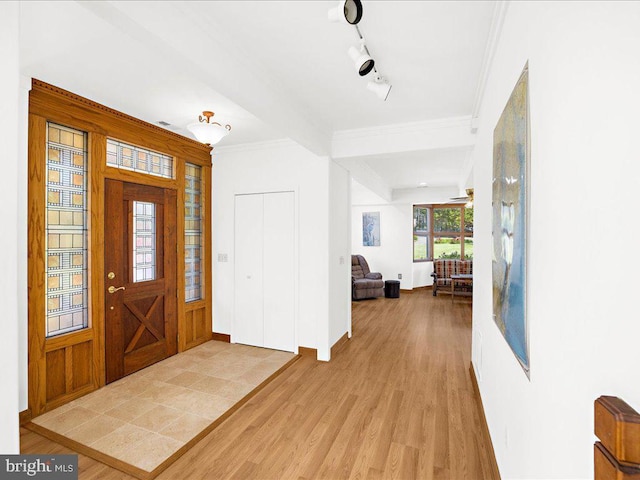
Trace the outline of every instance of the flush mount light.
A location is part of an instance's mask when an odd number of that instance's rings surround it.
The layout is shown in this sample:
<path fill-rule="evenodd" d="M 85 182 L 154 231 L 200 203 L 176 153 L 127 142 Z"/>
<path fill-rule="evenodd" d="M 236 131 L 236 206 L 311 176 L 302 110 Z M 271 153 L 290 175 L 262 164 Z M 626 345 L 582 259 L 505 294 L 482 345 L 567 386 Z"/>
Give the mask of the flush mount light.
<path fill-rule="evenodd" d="M 363 11 L 361 0 L 342 0 L 337 2 L 337 6 L 329 10 L 328 15 L 328 19 L 333 22 L 342 22 L 354 25 L 358 23 L 361 20 Z"/>
<path fill-rule="evenodd" d="M 364 76 L 371 72 L 374 68 L 375 62 L 368 53 L 365 45 L 362 42 L 360 49 L 353 46 L 349 48 L 348 53 L 352 59 L 357 70 L 360 76 Z"/>
<path fill-rule="evenodd" d="M 203 114 L 199 116 L 199 122 L 188 125 L 187 127 L 194 135 L 199 142 L 212 146 L 216 144 L 230 132 L 231 128 L 228 124 L 224 126 L 217 122 L 211 120 L 215 113 L 211 111 L 203 111 Z"/>
<path fill-rule="evenodd" d="M 386 101 L 389 94 L 392 86 L 376 71 L 373 81 L 368 82 L 367 89 L 375 93 L 381 100 Z"/>

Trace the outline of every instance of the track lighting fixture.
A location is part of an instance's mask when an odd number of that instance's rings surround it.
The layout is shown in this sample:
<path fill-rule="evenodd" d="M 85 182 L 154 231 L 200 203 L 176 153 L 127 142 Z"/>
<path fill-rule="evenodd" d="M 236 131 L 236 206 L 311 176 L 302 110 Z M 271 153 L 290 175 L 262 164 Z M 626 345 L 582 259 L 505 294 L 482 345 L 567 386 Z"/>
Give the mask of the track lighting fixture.
<path fill-rule="evenodd" d="M 351 58 L 360 76 L 365 76 L 372 71 L 375 73 L 374 80 L 367 83 L 367 89 L 375 93 L 381 100 L 386 101 L 391 90 L 391 86 L 379 73 L 375 67 L 375 61 L 371 56 L 364 39 L 357 24 L 361 20 L 363 11 L 361 0 L 343 0 L 338 2 L 337 6 L 329 10 L 328 17 L 330 21 L 342 22 L 354 25 L 360 41 L 359 48 L 353 46 L 348 49 L 348 54 Z"/>
<path fill-rule="evenodd" d="M 329 10 L 328 15 L 329 20 L 333 22 L 342 22 L 354 25 L 358 23 L 362 18 L 363 8 L 360 0 L 342 0 L 337 2 L 337 6 Z"/>
<path fill-rule="evenodd" d="M 381 100 L 386 101 L 392 87 L 376 70 L 373 81 L 368 82 L 367 89 L 375 93 Z"/>
<path fill-rule="evenodd" d="M 359 49 L 353 46 L 349 48 L 348 53 L 352 59 L 357 70 L 360 76 L 364 76 L 371 72 L 374 67 L 375 63 L 369 54 L 363 41 Z"/>

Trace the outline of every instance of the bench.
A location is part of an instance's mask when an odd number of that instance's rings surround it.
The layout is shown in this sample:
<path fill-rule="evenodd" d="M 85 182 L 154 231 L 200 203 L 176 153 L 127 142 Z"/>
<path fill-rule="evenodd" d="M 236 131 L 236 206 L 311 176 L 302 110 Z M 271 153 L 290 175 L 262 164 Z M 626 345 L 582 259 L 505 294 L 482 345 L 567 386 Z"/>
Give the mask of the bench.
<path fill-rule="evenodd" d="M 452 294 L 452 275 L 473 275 L 473 260 L 447 259 L 435 259 L 433 263 L 435 268 L 431 275 L 434 279 L 433 284 L 433 296 L 437 296 L 437 292 Z M 456 294 L 461 293 L 463 294 L 472 292 L 473 284 L 472 280 L 462 280 L 458 279 L 456 282 Z"/>

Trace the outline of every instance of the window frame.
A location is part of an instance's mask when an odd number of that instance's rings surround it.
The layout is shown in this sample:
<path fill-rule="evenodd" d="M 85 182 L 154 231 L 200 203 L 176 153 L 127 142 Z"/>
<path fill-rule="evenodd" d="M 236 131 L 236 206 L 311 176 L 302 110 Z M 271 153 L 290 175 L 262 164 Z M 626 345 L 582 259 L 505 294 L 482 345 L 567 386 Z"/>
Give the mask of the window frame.
<path fill-rule="evenodd" d="M 460 238 L 460 259 L 465 260 L 465 238 L 473 238 L 473 230 L 470 232 L 465 231 L 465 211 L 468 207 L 463 204 L 456 203 L 454 204 L 413 204 L 413 211 L 414 226 L 413 231 L 413 263 L 417 263 L 430 262 L 434 261 L 434 245 L 436 237 L 445 238 L 451 237 Z M 440 231 L 436 232 L 434 229 L 434 211 L 440 209 L 460 209 L 460 231 Z M 427 209 L 427 220 L 428 230 L 425 236 L 422 230 L 418 235 L 416 228 L 415 221 L 416 209 Z M 427 237 L 427 259 L 415 259 L 415 236 L 423 236 Z"/>

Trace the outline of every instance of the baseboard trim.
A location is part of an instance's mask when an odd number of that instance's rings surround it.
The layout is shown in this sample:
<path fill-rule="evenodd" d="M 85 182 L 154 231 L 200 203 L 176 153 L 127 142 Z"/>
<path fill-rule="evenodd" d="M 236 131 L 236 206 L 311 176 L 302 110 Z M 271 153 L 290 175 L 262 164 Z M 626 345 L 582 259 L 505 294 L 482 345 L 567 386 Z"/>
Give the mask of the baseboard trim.
<path fill-rule="evenodd" d="M 228 343 L 230 343 L 230 335 L 226 334 L 219 333 L 213 332 L 212 335 L 212 340 L 220 341 Z"/>
<path fill-rule="evenodd" d="M 348 334 L 346 331 L 345 333 L 331 348 L 331 357 L 332 357 L 340 351 L 349 340 Z"/>
<path fill-rule="evenodd" d="M 471 382 L 477 401 L 478 408 L 481 418 L 481 426 L 491 449 L 491 467 L 494 472 L 495 478 L 501 478 L 495 456 L 495 451 L 489 431 L 482 400 L 473 363 L 474 362 L 470 362 L 470 368 L 469 366 Z"/>
<path fill-rule="evenodd" d="M 311 356 L 315 358 L 317 358 L 317 349 L 299 346 L 298 349 L 298 354 L 301 356 Z"/>
<path fill-rule="evenodd" d="M 27 408 L 26 410 L 20 412 L 19 415 L 19 420 L 20 426 L 23 426 L 31 421 L 32 417 L 32 413 L 31 409 Z"/>
<path fill-rule="evenodd" d="M 422 286 L 420 287 L 416 287 L 412 289 L 400 289 L 400 292 L 403 293 L 407 294 L 420 293 L 425 290 L 432 290 L 432 286 Z"/>

